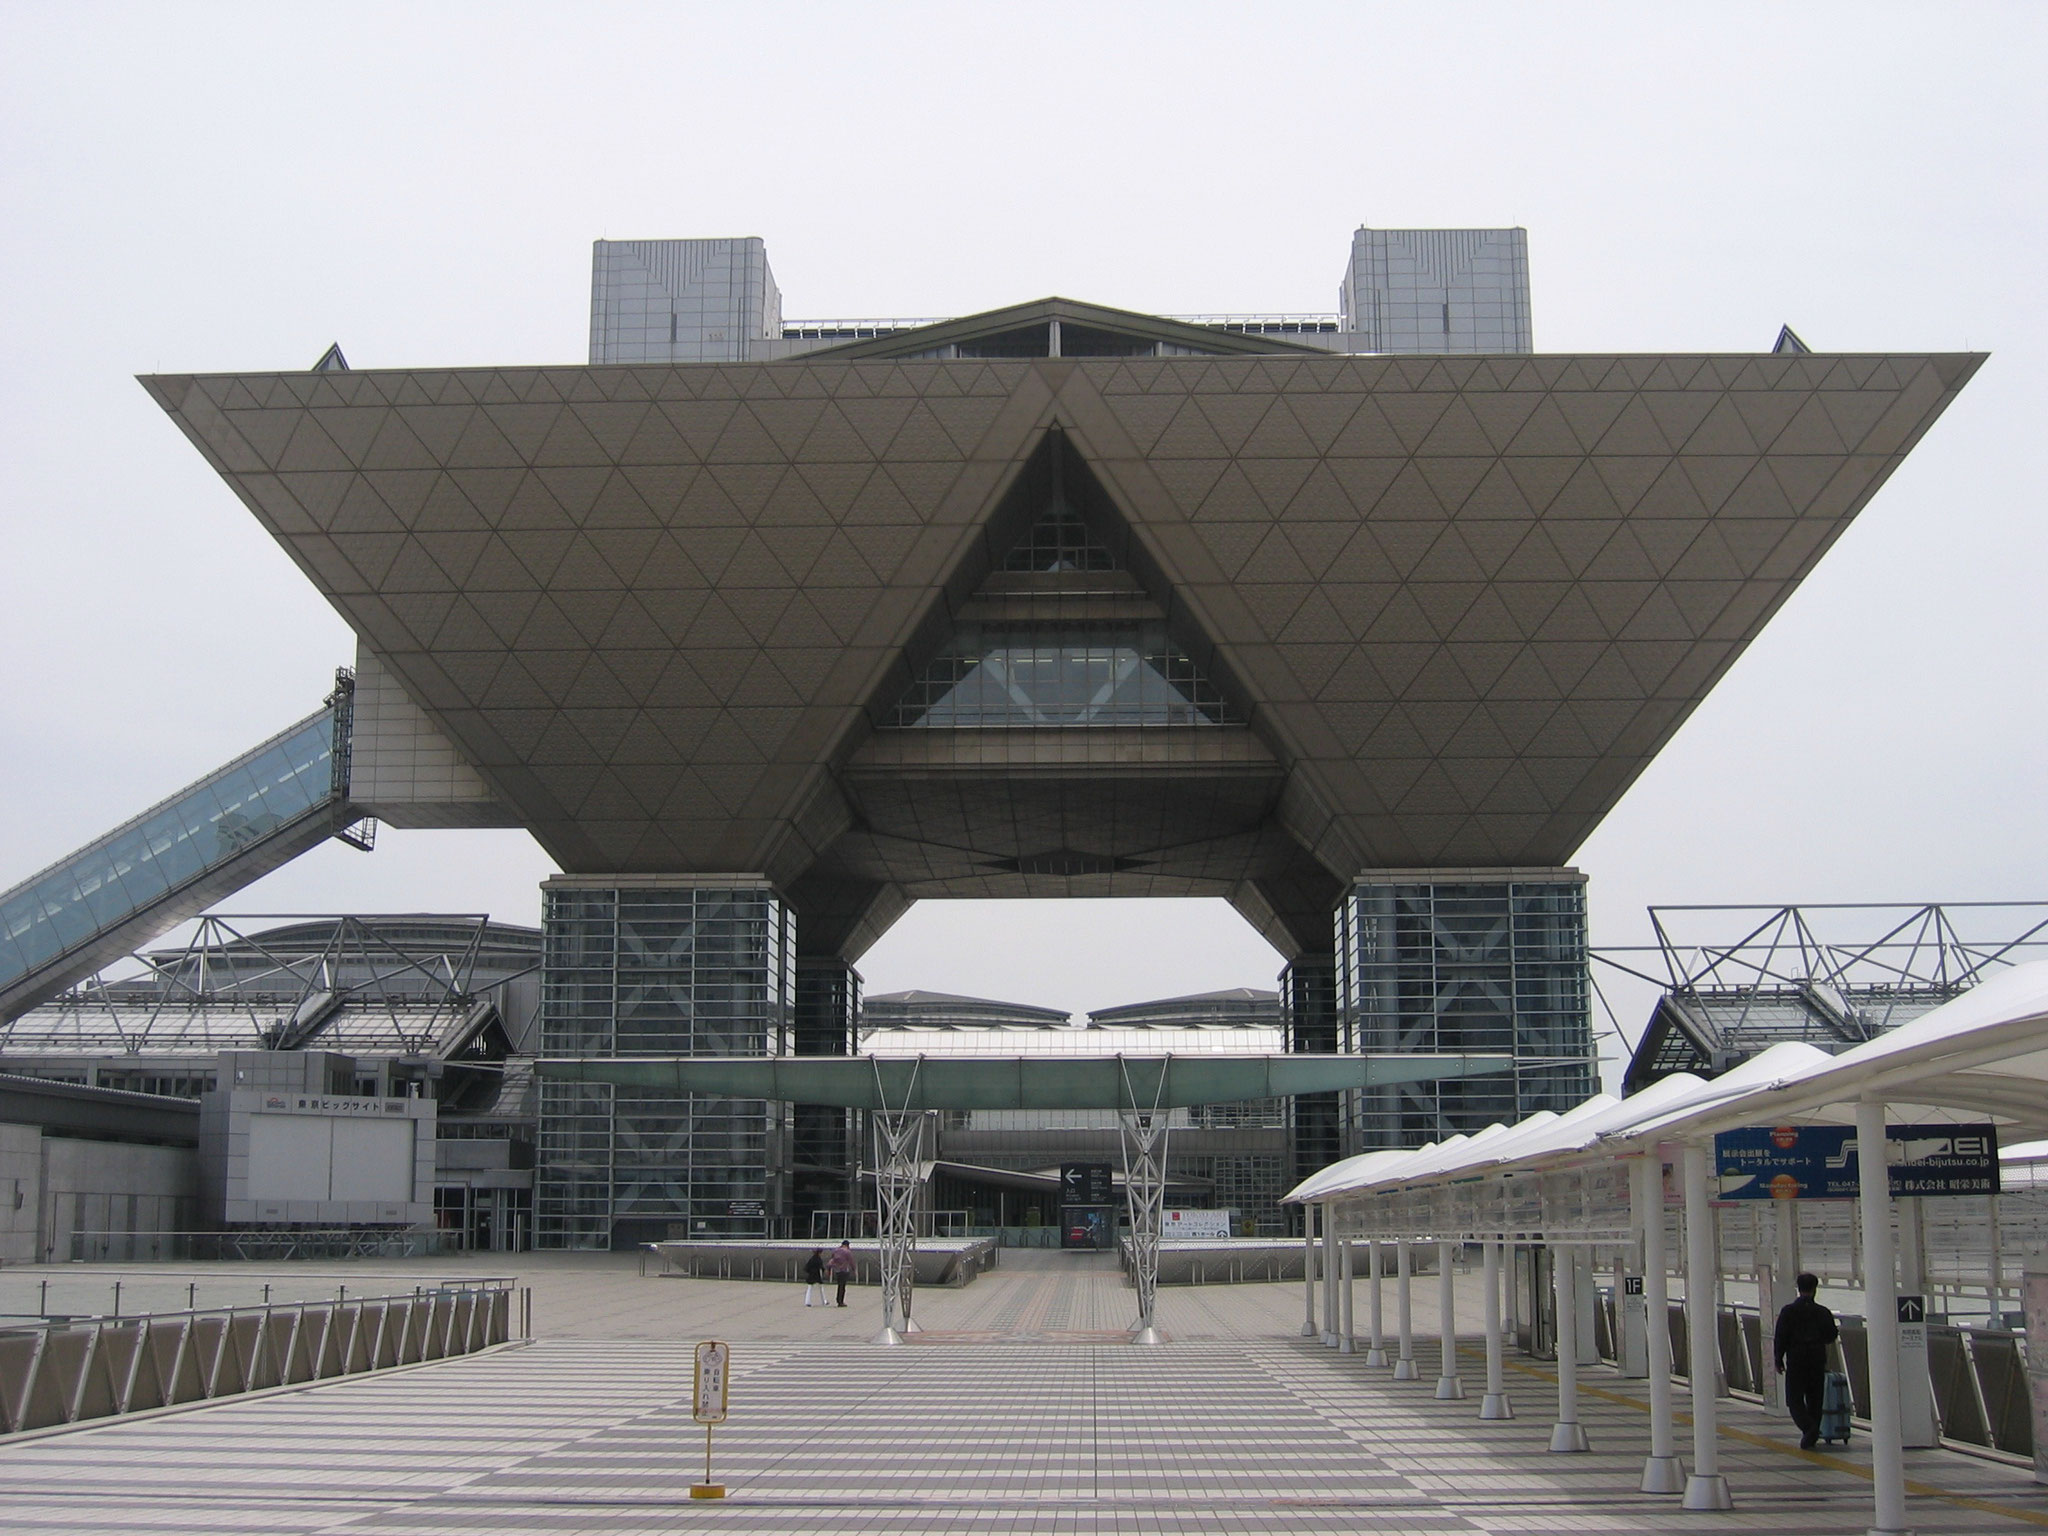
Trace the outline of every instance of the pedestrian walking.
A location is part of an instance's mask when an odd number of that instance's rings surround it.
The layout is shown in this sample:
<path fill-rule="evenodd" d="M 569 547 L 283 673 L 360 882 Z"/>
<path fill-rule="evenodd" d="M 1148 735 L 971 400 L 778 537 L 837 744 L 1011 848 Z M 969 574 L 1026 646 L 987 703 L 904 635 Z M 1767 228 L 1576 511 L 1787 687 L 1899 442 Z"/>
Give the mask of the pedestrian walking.
<path fill-rule="evenodd" d="M 805 1262 L 802 1273 L 806 1283 L 803 1304 L 807 1309 L 822 1302 L 822 1290 L 826 1276 L 826 1263 L 823 1249 L 814 1248 Z"/>
<path fill-rule="evenodd" d="M 836 1284 L 836 1305 L 842 1309 L 846 1306 L 846 1286 L 855 1273 L 856 1261 L 848 1239 L 842 1241 L 827 1260 L 827 1271 Z"/>
<path fill-rule="evenodd" d="M 1829 1346 L 1840 1336 L 1834 1313 L 1817 1301 L 1818 1277 L 1811 1273 L 1796 1276 L 1797 1297 L 1780 1311 L 1774 1328 L 1773 1351 L 1775 1369 L 1783 1376 L 1788 1411 L 1801 1432 L 1801 1449 L 1813 1449 L 1820 1438 Z"/>

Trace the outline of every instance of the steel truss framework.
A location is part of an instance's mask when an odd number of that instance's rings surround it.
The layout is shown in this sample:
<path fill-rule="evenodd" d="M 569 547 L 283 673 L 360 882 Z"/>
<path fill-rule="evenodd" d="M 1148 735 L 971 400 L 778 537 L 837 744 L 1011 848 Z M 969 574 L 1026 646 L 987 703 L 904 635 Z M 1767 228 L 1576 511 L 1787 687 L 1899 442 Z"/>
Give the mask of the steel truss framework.
<path fill-rule="evenodd" d="M 1834 1052 L 1859 1044 L 1936 1008 L 2004 968 L 2048 955 L 2048 902 L 2001 903 L 1671 906 L 1649 909 L 1655 945 L 1593 949 L 1596 990 L 1603 970 L 1611 986 L 1649 985 L 1661 994 L 1634 1050 L 1623 1086 L 1630 1093 L 1678 1070 L 1713 1076 L 1779 1040 L 1797 1039 Z"/>
<path fill-rule="evenodd" d="M 368 1028 L 384 1036 L 377 1047 L 410 1052 L 433 1052 L 463 1023 L 477 1002 L 479 962 L 492 928 L 487 914 L 458 914 L 402 919 L 300 914 L 213 915 L 198 919 L 185 943 L 138 954 L 93 976 L 43 1007 L 0 1023 L 0 1053 L 95 1052 L 128 1054 L 317 1046 L 344 999 L 350 1005 L 352 1037 Z M 487 985 L 496 987 L 511 976 L 493 971 Z M 364 1048 L 353 1037 L 345 1048 Z"/>

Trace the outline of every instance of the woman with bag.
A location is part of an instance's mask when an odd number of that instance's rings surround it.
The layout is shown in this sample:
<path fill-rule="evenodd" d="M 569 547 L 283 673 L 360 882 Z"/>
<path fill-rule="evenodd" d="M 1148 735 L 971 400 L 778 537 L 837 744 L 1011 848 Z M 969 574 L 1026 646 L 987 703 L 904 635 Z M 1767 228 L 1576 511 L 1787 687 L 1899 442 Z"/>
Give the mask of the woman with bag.
<path fill-rule="evenodd" d="M 806 1283 L 803 1303 L 806 1309 L 822 1303 L 821 1289 L 825 1281 L 825 1260 L 823 1250 L 814 1248 L 803 1266 L 803 1276 Z"/>

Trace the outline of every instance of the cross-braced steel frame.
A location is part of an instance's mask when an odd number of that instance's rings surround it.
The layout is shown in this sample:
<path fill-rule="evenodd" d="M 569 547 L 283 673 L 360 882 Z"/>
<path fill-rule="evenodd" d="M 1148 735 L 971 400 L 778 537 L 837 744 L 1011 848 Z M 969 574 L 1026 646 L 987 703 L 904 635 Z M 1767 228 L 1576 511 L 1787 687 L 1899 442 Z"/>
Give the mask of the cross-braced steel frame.
<path fill-rule="evenodd" d="M 1120 1112 L 1132 1278 L 1137 1292 L 1138 1315 L 1133 1342 L 1160 1343 L 1155 1314 L 1170 1115 L 1160 1107 L 1167 1077 L 1162 1071 L 1147 1106 L 1133 1085 L 1128 1065 L 1118 1058 L 1126 1105 Z"/>
<path fill-rule="evenodd" d="M 875 1174 L 878 1214 L 880 1276 L 884 1325 L 874 1342 L 898 1345 L 905 1334 L 917 1330 L 911 1318 L 916 1246 L 915 1198 L 924 1171 L 923 1136 L 932 1112 L 908 1109 L 915 1100 L 922 1061 L 920 1057 L 899 1102 L 905 1107 L 891 1110 L 879 1065 L 876 1069 L 877 1097 L 884 1107 L 872 1112 L 877 1155 Z"/>

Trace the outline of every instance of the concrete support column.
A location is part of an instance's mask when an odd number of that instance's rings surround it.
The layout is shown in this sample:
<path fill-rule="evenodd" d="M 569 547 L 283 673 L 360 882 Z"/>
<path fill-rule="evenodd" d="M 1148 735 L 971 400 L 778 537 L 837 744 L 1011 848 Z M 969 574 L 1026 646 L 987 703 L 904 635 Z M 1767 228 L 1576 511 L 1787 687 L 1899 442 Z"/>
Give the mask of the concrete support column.
<path fill-rule="evenodd" d="M 1718 1336 L 1714 1307 L 1719 1259 L 1710 1195 L 1711 1141 L 1688 1141 L 1683 1156 L 1686 1245 L 1686 1307 L 1695 1463 L 1684 1492 L 1684 1507 L 1689 1510 L 1724 1510 L 1733 1507 L 1725 1477 L 1718 1470 L 1718 1421 L 1717 1386 Z"/>
<path fill-rule="evenodd" d="M 1484 1280 L 1483 1318 L 1485 1333 L 1486 1383 L 1479 1416 L 1483 1420 L 1505 1420 L 1514 1417 L 1504 1386 L 1504 1371 L 1501 1297 L 1503 1244 L 1489 1240 L 1484 1246 L 1483 1266 Z"/>
<path fill-rule="evenodd" d="M 1354 1242 L 1347 1236 L 1340 1241 L 1339 1251 L 1340 1281 L 1340 1310 L 1341 1318 L 1339 1351 L 1344 1354 L 1356 1354 L 1354 1266 Z"/>
<path fill-rule="evenodd" d="M 1411 1282 L 1412 1278 L 1412 1245 L 1405 1241 L 1396 1241 L 1396 1281 L 1398 1354 L 1392 1378 L 1399 1381 L 1417 1380 L 1418 1374 L 1413 1353 Z"/>
<path fill-rule="evenodd" d="M 1800 1251 L 1800 1201 L 1795 1200 L 1773 1201 L 1770 1216 L 1772 1226 L 1771 1263 L 1767 1269 L 1758 1265 L 1760 1323 L 1767 1347 L 1778 1312 L 1796 1296 L 1796 1278 L 1802 1267 Z M 1766 1408 L 1782 1414 L 1786 1407 L 1783 1376 L 1774 1370 L 1765 1371 L 1761 1392 Z"/>
<path fill-rule="evenodd" d="M 1304 1238 L 1304 1272 L 1305 1318 L 1300 1330 L 1300 1336 L 1307 1338 L 1317 1337 L 1318 1331 L 1316 1317 L 1315 1234 L 1316 1205 L 1304 1202 L 1303 1206 Z"/>
<path fill-rule="evenodd" d="M 1439 1273 L 1438 1291 L 1439 1327 L 1441 1346 L 1440 1373 L 1435 1393 L 1437 1400 L 1463 1400 L 1465 1394 L 1457 1362 L 1455 1299 L 1453 1260 L 1458 1245 L 1440 1240 L 1437 1245 Z"/>
<path fill-rule="evenodd" d="M 814 1211 L 843 1210 L 860 1204 L 861 1135 L 859 1114 L 842 1107 L 799 1104 L 790 1105 L 789 1179 L 791 1232 L 809 1233 Z M 862 978 L 856 969 L 837 956 L 798 955 L 796 963 L 794 1005 L 791 1016 L 790 1049 L 797 1056 L 845 1056 L 856 1054 Z"/>
<path fill-rule="evenodd" d="M 1383 1298 L 1381 1278 L 1381 1243 L 1375 1238 L 1367 1244 L 1369 1275 L 1369 1346 L 1366 1358 L 1367 1366 L 1384 1367 L 1388 1364 L 1383 1325 Z"/>
<path fill-rule="evenodd" d="M 1599 1365 L 1596 1311 L 1597 1305 L 1597 1272 L 1592 1248 L 1574 1248 L 1574 1261 L 1576 1266 L 1575 1287 L 1579 1310 L 1578 1323 L 1579 1363 L 1582 1367 Z"/>
<path fill-rule="evenodd" d="M 1651 1425 L 1651 1446 L 1639 1486 L 1644 1493 L 1677 1495 L 1684 1491 L 1685 1473 L 1675 1451 L 1668 1275 L 1661 1157 L 1654 1148 L 1638 1159 L 1635 1190 L 1642 1228 L 1645 1305 L 1645 1338 Z"/>
<path fill-rule="evenodd" d="M 1556 1323 L 1556 1354 L 1558 1393 L 1558 1417 L 1548 1449 L 1560 1453 L 1588 1452 L 1591 1448 L 1588 1436 L 1578 1421 L 1578 1311 L 1576 1291 L 1577 1266 L 1570 1251 L 1551 1248 Z"/>
<path fill-rule="evenodd" d="M 1321 1214 L 1321 1265 L 1323 1330 L 1322 1341 L 1327 1348 L 1339 1347 L 1338 1284 L 1336 1257 L 1333 1245 L 1333 1212 L 1329 1204 L 1324 1203 Z"/>
<path fill-rule="evenodd" d="M 1891 1536 L 1906 1531 L 1904 1472 L 1900 1407 L 1896 1276 L 1886 1157 L 1886 1115 L 1883 1101 L 1862 1101 L 1855 1106 L 1870 1394 L 1871 1450 L 1875 1516 L 1872 1536 Z"/>

